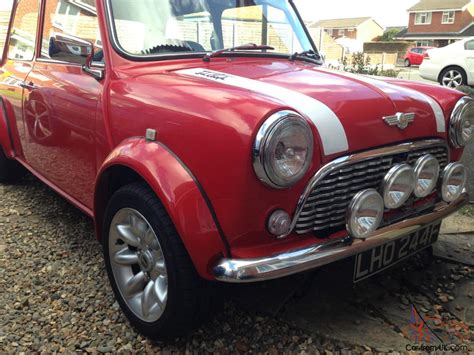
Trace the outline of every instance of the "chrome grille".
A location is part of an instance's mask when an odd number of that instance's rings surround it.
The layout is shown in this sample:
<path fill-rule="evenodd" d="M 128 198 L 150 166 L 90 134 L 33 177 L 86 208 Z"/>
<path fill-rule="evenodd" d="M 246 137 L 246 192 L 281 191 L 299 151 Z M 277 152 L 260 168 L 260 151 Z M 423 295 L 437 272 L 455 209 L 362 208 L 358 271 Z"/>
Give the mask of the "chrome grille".
<path fill-rule="evenodd" d="M 320 177 L 307 195 L 306 199 L 299 212 L 295 226 L 295 233 L 302 234 L 312 232 L 318 235 L 324 236 L 337 231 L 345 229 L 347 207 L 354 196 L 360 191 L 370 188 L 379 189 L 384 177 L 394 164 L 406 162 L 412 166 L 422 155 L 433 154 L 438 160 L 443 169 L 448 163 L 449 159 L 448 148 L 443 144 L 429 145 L 414 149 L 395 149 L 393 154 L 383 154 L 352 162 L 337 164 Z"/>

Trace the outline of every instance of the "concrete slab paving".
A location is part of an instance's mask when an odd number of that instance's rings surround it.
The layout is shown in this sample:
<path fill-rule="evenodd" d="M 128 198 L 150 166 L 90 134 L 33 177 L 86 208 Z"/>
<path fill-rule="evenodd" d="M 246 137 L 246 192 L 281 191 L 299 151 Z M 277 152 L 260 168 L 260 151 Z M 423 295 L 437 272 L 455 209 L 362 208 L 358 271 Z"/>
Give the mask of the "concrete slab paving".
<path fill-rule="evenodd" d="M 462 161 L 465 165 L 467 169 L 468 175 L 467 185 L 468 193 L 469 191 L 471 197 L 471 201 L 474 202 L 474 143 L 471 143 L 465 148 L 464 153 L 462 159 Z"/>
<path fill-rule="evenodd" d="M 435 256 L 448 260 L 455 262 L 461 263 L 467 265 L 474 266 L 474 235 L 470 234 L 450 234 L 448 235 L 440 235 L 438 242 L 434 246 L 433 251 Z"/>
<path fill-rule="evenodd" d="M 466 323 L 470 327 L 474 326 L 474 280 L 467 280 L 460 284 L 458 288 L 457 286 L 454 291 L 454 295 L 455 299 L 449 303 L 448 308 L 449 311 L 457 316 L 461 320 Z"/>
<path fill-rule="evenodd" d="M 467 266 L 471 254 L 465 249 L 474 235 L 449 235 L 440 237 L 440 247 L 435 247 L 435 254 L 443 258 L 430 257 L 430 250 L 393 268 L 359 284 L 352 285 L 352 263 L 350 259 L 318 270 L 303 277 L 295 277 L 274 281 L 267 286 L 255 285 L 244 290 L 245 296 L 235 295 L 242 302 L 255 311 L 276 316 L 288 323 L 309 333 L 346 344 L 366 346 L 379 351 L 405 351 L 407 345 L 416 342 L 413 333 L 413 309 L 424 319 L 424 341 L 461 344 L 468 344 L 474 350 L 472 322 L 474 312 L 472 298 L 474 291 L 474 268 Z M 460 248 L 460 253 L 453 252 Z"/>
<path fill-rule="evenodd" d="M 460 213 L 457 213 L 445 219 L 442 224 L 440 232 L 442 234 L 449 234 L 470 233 L 474 233 L 474 218 L 471 216 L 467 216 Z"/>

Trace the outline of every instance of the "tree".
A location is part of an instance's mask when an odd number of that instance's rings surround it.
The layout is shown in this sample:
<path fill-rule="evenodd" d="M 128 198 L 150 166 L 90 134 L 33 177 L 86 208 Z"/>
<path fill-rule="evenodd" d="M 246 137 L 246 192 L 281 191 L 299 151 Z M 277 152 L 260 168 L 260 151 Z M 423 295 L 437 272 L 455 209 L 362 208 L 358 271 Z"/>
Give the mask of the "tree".
<path fill-rule="evenodd" d="M 392 42 L 396 36 L 400 31 L 399 29 L 390 29 L 386 31 L 385 31 L 383 35 L 378 37 L 376 40 L 376 41 L 385 42 Z"/>

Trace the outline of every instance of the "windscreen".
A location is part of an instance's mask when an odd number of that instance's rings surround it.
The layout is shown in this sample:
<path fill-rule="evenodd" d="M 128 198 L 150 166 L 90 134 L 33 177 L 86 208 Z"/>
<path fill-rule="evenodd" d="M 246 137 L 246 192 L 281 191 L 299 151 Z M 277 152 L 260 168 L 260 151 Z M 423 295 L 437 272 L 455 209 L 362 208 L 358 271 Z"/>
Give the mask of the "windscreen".
<path fill-rule="evenodd" d="M 311 44 L 297 15 L 289 3 L 283 0 L 128 0 L 109 0 L 113 30 L 119 49 L 135 56 L 154 56 L 162 54 L 190 54 L 201 53 L 248 44 L 265 45 L 273 47 L 269 52 L 288 54 L 312 49 Z"/>

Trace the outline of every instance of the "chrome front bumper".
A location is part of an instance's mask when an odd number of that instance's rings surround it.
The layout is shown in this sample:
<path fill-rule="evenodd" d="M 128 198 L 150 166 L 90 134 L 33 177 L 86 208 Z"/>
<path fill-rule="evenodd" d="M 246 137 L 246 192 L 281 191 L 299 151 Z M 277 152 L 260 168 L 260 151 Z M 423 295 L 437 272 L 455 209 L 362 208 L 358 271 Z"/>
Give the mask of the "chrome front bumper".
<path fill-rule="evenodd" d="M 431 213 L 405 220 L 377 230 L 374 236 L 365 240 L 353 240 L 349 237 L 343 238 L 301 249 L 294 250 L 280 254 L 262 258 L 250 259 L 221 259 L 213 269 L 213 273 L 216 279 L 220 281 L 234 283 L 245 283 L 276 279 L 325 265 L 360 253 L 404 236 L 435 223 L 455 212 L 469 202 L 469 195 L 465 191 L 459 199 L 450 204 L 442 203 L 437 204 Z"/>

